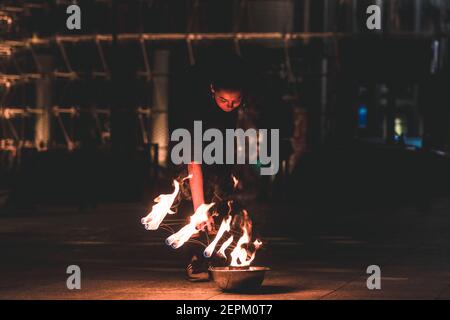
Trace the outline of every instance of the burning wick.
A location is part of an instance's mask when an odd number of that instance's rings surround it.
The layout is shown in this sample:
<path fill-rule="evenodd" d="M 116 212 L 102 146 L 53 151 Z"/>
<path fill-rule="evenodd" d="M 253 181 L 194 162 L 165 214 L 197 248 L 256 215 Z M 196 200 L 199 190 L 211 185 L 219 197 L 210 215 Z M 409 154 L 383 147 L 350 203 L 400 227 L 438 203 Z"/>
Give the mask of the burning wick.
<path fill-rule="evenodd" d="M 201 204 L 197 209 L 193 215 L 191 216 L 189 224 L 180 229 L 178 232 L 172 235 L 166 239 L 166 244 L 171 246 L 175 249 L 179 248 L 195 234 L 199 232 L 197 226 L 203 223 L 208 221 L 209 218 L 208 213 L 209 209 L 216 203 L 212 203 L 210 204 Z"/>
<path fill-rule="evenodd" d="M 243 218 L 242 227 L 243 234 L 238 241 L 235 248 L 231 252 L 231 259 L 230 267 L 248 267 L 254 259 L 257 251 L 262 245 L 262 242 L 256 239 L 253 243 L 254 249 L 252 252 L 248 250 L 247 251 L 251 236 L 252 223 L 248 215 L 247 211 L 243 210 Z M 220 239 L 226 231 L 230 232 L 230 226 L 232 219 L 230 213 L 222 222 L 217 235 L 213 242 L 204 250 L 204 257 L 210 258 L 216 246 Z M 234 237 L 230 236 L 221 246 L 217 253 L 218 255 L 226 258 L 226 249 L 230 246 L 233 241 Z M 231 212 L 231 203 L 229 202 L 229 207 Z M 247 248 L 244 248 L 245 245 Z"/>
<path fill-rule="evenodd" d="M 180 187 L 178 181 L 174 180 L 173 182 L 174 186 L 174 192 L 171 194 L 163 194 L 154 199 L 155 205 L 153 205 L 151 212 L 145 217 L 141 219 L 141 223 L 144 224 L 146 230 L 157 230 L 163 220 L 167 214 L 174 214 L 175 212 L 171 210 L 171 208 L 179 192 Z"/>
<path fill-rule="evenodd" d="M 175 212 L 171 210 L 171 208 L 178 194 L 180 189 L 180 185 L 177 180 L 173 180 L 174 188 L 174 192 L 171 194 L 162 194 L 153 200 L 157 203 L 152 208 L 151 212 L 145 217 L 141 219 L 141 223 L 144 224 L 146 230 L 154 230 L 158 229 L 163 220 L 167 214 L 174 214 Z M 188 179 L 192 178 L 192 174 L 182 179 L 182 183 L 183 182 Z"/>
<path fill-rule="evenodd" d="M 233 241 L 235 237 L 231 236 L 230 235 L 229 239 L 228 239 L 224 242 L 220 248 L 217 253 L 218 255 L 223 257 L 226 258 L 226 255 L 225 251 Z"/>
<path fill-rule="evenodd" d="M 242 234 L 230 254 L 231 258 L 230 268 L 244 268 L 249 266 L 254 259 L 257 251 L 262 245 L 262 242 L 257 239 L 251 244 L 252 222 L 246 210 L 243 210 L 243 216 L 240 223 Z M 175 249 L 177 249 L 184 245 L 193 235 L 199 233 L 208 222 L 210 218 L 208 212 L 216 203 L 201 204 L 190 218 L 189 223 L 183 227 L 177 232 L 168 237 L 165 243 Z M 159 228 L 166 215 L 175 213 L 171 208 L 179 193 L 180 189 L 180 182 L 173 180 L 174 190 L 172 194 L 162 194 L 154 199 L 155 205 L 153 205 L 151 212 L 145 217 L 140 220 L 147 230 L 155 230 Z M 232 209 L 232 201 L 228 201 L 228 214 L 223 220 L 215 238 L 206 248 L 203 253 L 206 258 L 210 258 L 219 242 L 226 232 L 231 233 L 231 224 L 233 220 Z M 217 255 L 226 258 L 226 251 L 235 239 L 232 234 L 221 246 L 217 252 Z M 233 182 L 235 189 L 238 185 L 239 181 L 236 177 L 232 175 Z M 181 180 L 181 183 L 188 179 L 192 178 L 192 174 Z"/>
<path fill-rule="evenodd" d="M 232 218 L 229 214 L 229 216 L 223 220 L 221 225 L 215 238 L 207 248 L 205 249 L 203 255 L 207 258 L 211 257 L 214 250 L 216 246 L 220 239 L 226 231 L 230 232 L 230 225 Z"/>

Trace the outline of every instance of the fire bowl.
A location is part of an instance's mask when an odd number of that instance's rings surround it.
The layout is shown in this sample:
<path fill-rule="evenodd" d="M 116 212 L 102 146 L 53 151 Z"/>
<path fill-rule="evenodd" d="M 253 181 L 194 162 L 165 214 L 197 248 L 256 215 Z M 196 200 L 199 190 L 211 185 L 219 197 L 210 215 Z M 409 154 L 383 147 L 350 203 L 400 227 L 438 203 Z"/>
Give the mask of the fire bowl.
<path fill-rule="evenodd" d="M 266 267 L 252 267 L 210 267 L 209 271 L 214 281 L 221 290 L 226 291 L 251 291 L 259 288 L 264 280 L 265 272 L 271 270 Z"/>

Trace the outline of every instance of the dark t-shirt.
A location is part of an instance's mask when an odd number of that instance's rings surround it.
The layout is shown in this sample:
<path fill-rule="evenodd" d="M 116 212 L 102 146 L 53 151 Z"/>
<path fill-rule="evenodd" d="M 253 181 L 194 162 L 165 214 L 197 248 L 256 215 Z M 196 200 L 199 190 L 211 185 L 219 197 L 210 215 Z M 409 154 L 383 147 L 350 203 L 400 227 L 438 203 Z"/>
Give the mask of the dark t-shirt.
<path fill-rule="evenodd" d="M 194 140 L 194 121 L 202 121 L 202 135 L 207 130 L 213 128 L 220 130 L 222 132 L 224 149 L 223 154 L 223 164 L 202 164 L 205 198 L 207 202 L 217 201 L 217 196 L 223 200 L 227 200 L 233 190 L 233 182 L 232 177 L 235 167 L 233 164 L 226 164 L 225 141 L 226 137 L 225 133 L 227 129 L 235 129 L 237 124 L 239 107 L 230 112 L 225 112 L 216 104 L 210 89 L 210 82 L 207 76 L 203 73 L 198 74 L 198 70 L 191 70 L 186 79 L 184 89 L 180 95 L 182 99 L 178 99 L 180 104 L 177 108 L 184 108 L 180 114 L 182 118 L 178 120 L 178 127 L 188 129 L 191 134 L 191 144 L 192 158 L 193 160 Z M 180 175 L 187 175 L 187 165 L 180 165 Z M 210 142 L 206 141 L 202 142 L 203 150 Z"/>
<path fill-rule="evenodd" d="M 202 121 L 202 128 L 204 133 L 207 129 L 214 128 L 219 129 L 225 137 L 225 129 L 235 129 L 236 127 L 239 107 L 230 112 L 223 111 L 216 103 L 207 88 L 204 92 L 200 93 L 198 97 L 193 101 L 190 108 L 191 112 L 187 116 L 185 120 L 188 129 L 191 130 L 193 127 L 194 121 Z"/>

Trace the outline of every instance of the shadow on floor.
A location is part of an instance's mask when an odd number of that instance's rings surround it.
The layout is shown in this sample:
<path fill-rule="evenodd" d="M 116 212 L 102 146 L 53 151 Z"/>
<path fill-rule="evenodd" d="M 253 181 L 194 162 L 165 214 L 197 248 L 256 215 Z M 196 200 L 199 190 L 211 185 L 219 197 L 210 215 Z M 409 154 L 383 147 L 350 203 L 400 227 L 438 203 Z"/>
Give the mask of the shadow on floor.
<path fill-rule="evenodd" d="M 254 289 L 241 290 L 237 291 L 233 291 L 233 293 L 242 293 L 256 295 L 263 295 L 276 294 L 289 293 L 299 291 L 300 288 L 291 286 L 269 285 L 263 285 L 262 287 Z"/>

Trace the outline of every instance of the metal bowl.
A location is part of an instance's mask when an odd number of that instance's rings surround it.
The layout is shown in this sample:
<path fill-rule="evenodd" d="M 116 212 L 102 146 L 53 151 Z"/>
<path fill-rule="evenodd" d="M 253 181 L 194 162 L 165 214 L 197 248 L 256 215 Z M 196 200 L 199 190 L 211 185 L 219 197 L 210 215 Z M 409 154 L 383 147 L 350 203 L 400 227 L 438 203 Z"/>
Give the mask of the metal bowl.
<path fill-rule="evenodd" d="M 266 267 L 252 267 L 239 268 L 231 267 L 210 267 L 209 271 L 212 277 L 217 286 L 224 291 L 251 291 L 259 288 L 264 280 L 265 272 L 271 270 Z"/>

